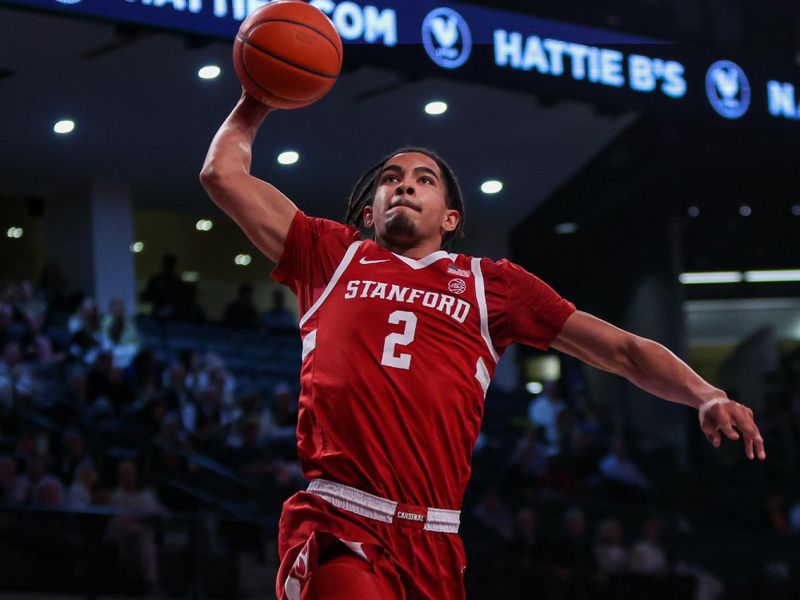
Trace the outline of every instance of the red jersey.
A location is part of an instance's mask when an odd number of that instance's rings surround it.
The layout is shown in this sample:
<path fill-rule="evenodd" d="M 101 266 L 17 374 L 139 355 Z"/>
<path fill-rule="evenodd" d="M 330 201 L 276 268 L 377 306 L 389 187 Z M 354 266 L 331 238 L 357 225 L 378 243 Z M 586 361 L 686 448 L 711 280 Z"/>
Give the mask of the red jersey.
<path fill-rule="evenodd" d="M 470 458 L 480 430 L 484 398 L 498 360 L 507 346 L 516 341 L 546 349 L 575 307 L 534 276 L 505 259 L 497 262 L 439 251 L 417 260 L 397 255 L 370 240 L 361 240 L 358 229 L 323 219 L 307 217 L 299 210 L 291 225 L 274 278 L 290 287 L 298 297 L 300 312 L 300 334 L 303 341 L 300 402 L 297 431 L 299 459 L 306 478 L 327 478 L 401 503 L 459 510 L 470 473 Z"/>

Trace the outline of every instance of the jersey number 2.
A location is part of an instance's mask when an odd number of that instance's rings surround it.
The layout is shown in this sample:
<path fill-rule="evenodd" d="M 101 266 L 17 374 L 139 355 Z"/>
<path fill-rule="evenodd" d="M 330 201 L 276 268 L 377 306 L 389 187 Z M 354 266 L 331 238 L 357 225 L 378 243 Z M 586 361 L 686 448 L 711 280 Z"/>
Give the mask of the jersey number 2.
<path fill-rule="evenodd" d="M 417 318 L 415 314 L 411 312 L 398 310 L 391 313 L 388 318 L 389 324 L 397 324 L 404 323 L 405 327 L 403 333 L 392 333 L 386 336 L 383 349 L 381 364 L 386 366 L 408 370 L 410 367 L 411 355 L 407 353 L 403 353 L 395 354 L 396 350 L 396 346 L 408 346 L 414 339 L 417 322 Z"/>

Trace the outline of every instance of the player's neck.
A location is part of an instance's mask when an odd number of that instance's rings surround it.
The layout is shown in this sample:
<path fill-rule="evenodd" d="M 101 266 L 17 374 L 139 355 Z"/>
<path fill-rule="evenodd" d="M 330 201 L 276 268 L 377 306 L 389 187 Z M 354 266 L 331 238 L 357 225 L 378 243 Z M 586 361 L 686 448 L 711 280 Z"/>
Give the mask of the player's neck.
<path fill-rule="evenodd" d="M 406 244 L 395 242 L 390 242 L 386 240 L 376 239 L 376 241 L 379 245 L 396 254 L 410 259 L 419 260 L 433 253 L 442 249 L 440 240 L 424 240 L 411 244 Z"/>

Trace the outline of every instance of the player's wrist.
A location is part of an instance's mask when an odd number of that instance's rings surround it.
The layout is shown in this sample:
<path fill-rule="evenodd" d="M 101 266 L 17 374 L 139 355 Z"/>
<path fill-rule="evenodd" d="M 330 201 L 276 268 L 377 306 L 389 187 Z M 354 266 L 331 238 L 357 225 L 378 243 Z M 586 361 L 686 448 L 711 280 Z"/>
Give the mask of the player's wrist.
<path fill-rule="evenodd" d="M 234 111 L 237 116 L 246 126 L 257 129 L 268 115 L 270 113 L 276 109 L 261 102 L 245 92 L 242 96 Z"/>
<path fill-rule="evenodd" d="M 698 415 L 701 422 L 702 422 L 707 412 L 715 406 L 726 403 L 733 402 L 725 396 L 717 396 L 705 401 L 698 406 Z"/>

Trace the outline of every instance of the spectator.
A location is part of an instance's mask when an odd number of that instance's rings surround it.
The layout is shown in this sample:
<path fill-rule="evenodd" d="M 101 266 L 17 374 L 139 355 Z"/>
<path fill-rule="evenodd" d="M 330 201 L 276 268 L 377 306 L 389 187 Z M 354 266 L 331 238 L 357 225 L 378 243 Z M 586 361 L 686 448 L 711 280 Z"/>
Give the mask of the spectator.
<path fill-rule="evenodd" d="M 12 305 L 10 304 L 0 302 L 0 347 L 5 347 L 9 341 L 16 340 L 18 336 L 14 326 L 14 310 Z"/>
<path fill-rule="evenodd" d="M 36 297 L 34 285 L 30 279 L 25 279 L 20 282 L 17 296 L 14 307 L 20 319 L 29 326 L 33 323 L 38 323 L 40 328 L 44 320 L 47 307 L 43 301 Z"/>
<path fill-rule="evenodd" d="M 201 379 L 200 390 L 212 389 L 217 391 L 220 395 L 223 403 L 226 408 L 232 408 L 235 403 L 236 379 L 227 368 L 223 360 L 216 354 L 208 352 L 205 357 L 205 376 Z"/>
<path fill-rule="evenodd" d="M 549 562 L 569 570 L 573 573 L 590 571 L 594 566 L 594 561 L 591 544 L 588 533 L 588 527 L 586 514 L 581 508 L 573 507 L 566 511 L 563 518 L 563 529 L 560 535 L 550 544 L 548 551 Z"/>
<path fill-rule="evenodd" d="M 48 314 L 61 313 L 68 313 L 69 309 L 68 304 L 66 281 L 60 268 L 56 262 L 47 262 L 43 268 L 37 286 L 37 295 L 46 305 Z"/>
<path fill-rule="evenodd" d="M 114 368 L 111 353 L 107 352 L 101 352 L 97 356 L 88 375 L 88 396 L 94 416 L 118 416 L 133 403 L 134 395 L 133 389 L 126 385 L 123 379 L 121 370 Z"/>
<path fill-rule="evenodd" d="M 474 516 L 485 528 L 488 535 L 492 537 L 496 537 L 499 541 L 507 542 L 512 539 L 514 532 L 514 519 L 505 504 L 501 496 L 493 489 L 489 489 L 484 494 L 474 512 Z"/>
<path fill-rule="evenodd" d="M 44 480 L 39 483 L 33 490 L 32 501 L 33 505 L 49 508 L 58 508 L 63 506 L 65 501 L 64 492 L 64 487 L 61 481 L 56 478 L 48 475 Z"/>
<path fill-rule="evenodd" d="M 180 361 L 175 361 L 166 371 L 166 376 L 164 384 L 164 388 L 161 394 L 161 398 L 169 411 L 181 412 L 186 405 L 192 405 L 195 401 L 193 393 L 187 385 L 187 372 L 183 365 Z"/>
<path fill-rule="evenodd" d="M 538 485 L 548 469 L 547 448 L 543 438 L 543 430 L 539 428 L 528 427 L 521 437 L 517 441 L 511 459 L 512 476 L 516 485 L 522 485 L 529 484 Z"/>
<path fill-rule="evenodd" d="M 494 575 L 496 582 L 491 586 L 493 591 L 498 597 L 510 600 L 522 600 L 531 596 L 532 590 L 536 590 L 537 597 L 548 598 L 553 597 L 545 592 L 549 579 L 545 577 L 546 569 L 542 561 L 542 542 L 540 538 L 537 513 L 532 509 L 525 508 L 518 511 L 515 518 L 516 525 L 513 537 L 495 553 L 491 572 L 487 572 L 483 578 Z M 490 590 L 482 590 L 486 596 Z"/>
<path fill-rule="evenodd" d="M 273 391 L 272 411 L 274 426 L 272 430 L 271 443 L 272 447 L 276 448 L 281 457 L 287 459 L 296 459 L 296 430 L 298 415 L 298 402 L 296 397 L 292 395 L 290 386 L 285 383 L 278 383 Z"/>
<path fill-rule="evenodd" d="M 548 456 L 557 455 L 561 450 L 561 443 L 559 425 L 559 416 L 566 408 L 566 404 L 560 397 L 560 390 L 558 382 L 546 382 L 542 392 L 529 404 L 528 417 L 531 423 L 544 429 Z"/>
<path fill-rule="evenodd" d="M 119 463 L 117 485 L 111 495 L 110 502 L 112 506 L 119 509 L 121 513 L 110 522 L 107 534 L 109 538 L 117 542 L 121 557 L 124 563 L 134 568 L 142 577 L 148 586 L 156 586 L 158 582 L 158 569 L 154 529 L 152 518 L 166 514 L 165 510 L 151 490 L 139 488 L 138 469 L 134 462 L 128 461 Z"/>
<path fill-rule="evenodd" d="M 634 573 L 651 576 L 668 574 L 669 566 L 666 552 L 661 542 L 661 536 L 663 528 L 663 521 L 657 517 L 651 517 L 646 520 L 642 529 L 642 537 L 633 546 L 631 550 L 631 569 Z"/>
<path fill-rule="evenodd" d="M 595 558 L 601 574 L 605 576 L 629 572 L 630 567 L 630 556 L 623 544 L 623 530 L 619 521 L 614 518 L 607 518 L 598 525 L 595 549 Z"/>
<path fill-rule="evenodd" d="M 511 556 L 515 557 L 516 565 L 520 570 L 534 570 L 540 561 L 540 557 L 542 542 L 539 532 L 539 523 L 536 511 L 531 508 L 522 508 L 516 514 L 516 525 L 514 533 L 507 547 Z"/>
<path fill-rule="evenodd" d="M 124 301 L 120 298 L 115 298 L 110 301 L 108 314 L 103 317 L 101 324 L 103 342 L 104 347 L 112 351 L 115 367 L 126 368 L 140 348 L 140 338 L 138 329 L 133 319 L 129 318 L 126 314 Z"/>
<path fill-rule="evenodd" d="M 258 443 L 260 422 L 253 418 L 246 418 L 240 423 L 241 439 L 237 445 L 229 447 L 225 462 L 240 475 L 256 478 L 271 474 L 275 471 L 275 466 L 268 452 Z"/>
<path fill-rule="evenodd" d="M 99 312 L 92 297 L 84 297 L 77 311 L 68 320 L 68 330 L 70 334 L 70 353 L 86 365 L 92 364 L 102 347 L 102 334 L 100 324 L 101 320 Z"/>
<path fill-rule="evenodd" d="M 58 478 L 48 473 L 46 459 L 41 453 L 30 457 L 27 463 L 26 471 L 19 484 L 22 497 L 20 501 L 24 503 L 44 503 L 51 507 L 51 502 L 58 500 L 59 505 L 63 500 L 63 486 Z"/>
<path fill-rule="evenodd" d="M 199 392 L 205 380 L 205 374 L 203 371 L 203 362 L 200 353 L 194 348 L 184 348 L 179 352 L 178 359 L 185 372 L 186 381 L 185 382 L 186 389 L 193 394 Z"/>
<path fill-rule="evenodd" d="M 74 366 L 67 371 L 66 378 L 66 389 L 64 393 L 61 397 L 60 406 L 61 421 L 68 423 L 82 419 L 85 411 L 90 406 L 90 400 L 88 392 L 88 380 L 85 368 L 81 366 Z"/>
<path fill-rule="evenodd" d="M 34 336 L 27 353 L 32 361 L 35 365 L 37 372 L 44 372 L 51 373 L 60 364 L 64 357 L 61 353 L 56 352 L 53 347 L 53 342 L 47 335 L 39 334 Z"/>
<path fill-rule="evenodd" d="M 72 429 L 67 429 L 62 436 L 62 452 L 58 466 L 57 473 L 65 484 L 69 484 L 74 480 L 76 471 L 79 465 L 85 462 L 88 458 L 88 454 L 83 436 L 79 431 Z"/>
<path fill-rule="evenodd" d="M 152 316 L 161 320 L 167 320 L 176 318 L 181 314 L 182 308 L 186 303 L 187 297 L 186 287 L 176 273 L 177 258 L 171 254 L 165 254 L 162 258 L 162 271 L 150 278 L 141 296 L 141 300 L 152 305 Z"/>
<path fill-rule="evenodd" d="M 626 443 L 621 436 L 617 436 L 614 440 L 612 450 L 599 462 L 599 472 L 609 481 L 632 489 L 645 490 L 649 490 L 652 486 L 639 468 L 628 456 Z"/>
<path fill-rule="evenodd" d="M 94 504 L 94 497 L 95 487 L 98 481 L 98 473 L 90 460 L 85 460 L 76 468 L 74 477 L 70 486 L 67 491 L 66 504 L 68 508 L 75 510 L 79 510 L 88 508 Z"/>
<path fill-rule="evenodd" d="M 2 361 L 0 361 L 0 404 L 5 410 L 9 410 L 21 400 L 26 401 L 30 399 L 33 393 L 34 381 L 31 371 L 22 361 L 22 353 L 19 342 L 9 341 L 3 349 Z"/>
<path fill-rule="evenodd" d="M 277 288 L 272 291 L 272 307 L 264 313 L 262 319 L 264 327 L 270 332 L 294 332 L 297 328 L 297 320 L 295 315 L 285 308 L 285 296 L 282 289 Z"/>
<path fill-rule="evenodd" d="M 257 421 L 259 425 L 258 430 L 258 441 L 259 445 L 264 446 L 272 439 L 274 426 L 274 419 L 271 410 L 264 403 L 260 391 L 254 391 L 243 396 L 239 399 L 239 409 L 236 417 L 246 419 L 253 419 Z"/>
<path fill-rule="evenodd" d="M 18 462 L 11 456 L 5 455 L 0 457 L 0 499 L 5 502 L 14 504 L 24 502 L 27 487 L 26 480 L 21 477 L 18 472 Z"/>
<path fill-rule="evenodd" d="M 225 309 L 223 321 L 225 326 L 235 329 L 250 329 L 255 330 L 259 329 L 260 325 L 258 310 L 254 303 L 254 289 L 252 285 L 248 284 L 243 284 L 239 287 L 237 299 L 227 305 Z"/>
<path fill-rule="evenodd" d="M 218 389 L 208 388 L 200 394 L 195 436 L 202 450 L 207 451 L 214 451 L 220 448 L 226 437 L 226 429 L 229 419 L 224 407 L 221 394 Z"/>
<path fill-rule="evenodd" d="M 124 377 L 127 384 L 139 395 L 146 395 L 154 390 L 160 389 L 161 380 L 162 376 L 161 371 L 161 367 L 154 351 L 150 348 L 144 347 L 137 353 L 124 372 Z"/>

